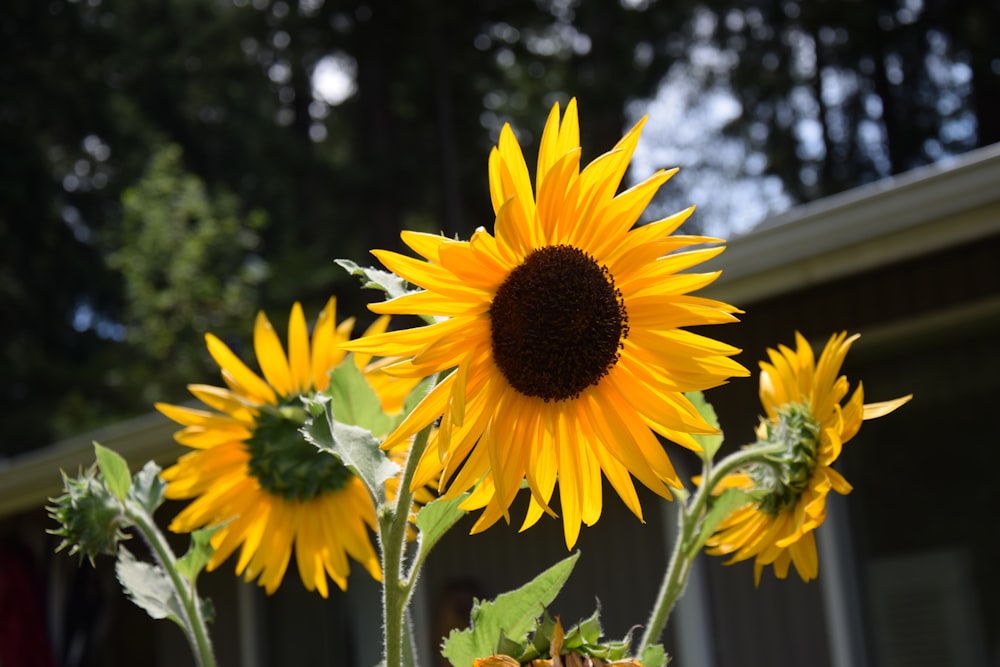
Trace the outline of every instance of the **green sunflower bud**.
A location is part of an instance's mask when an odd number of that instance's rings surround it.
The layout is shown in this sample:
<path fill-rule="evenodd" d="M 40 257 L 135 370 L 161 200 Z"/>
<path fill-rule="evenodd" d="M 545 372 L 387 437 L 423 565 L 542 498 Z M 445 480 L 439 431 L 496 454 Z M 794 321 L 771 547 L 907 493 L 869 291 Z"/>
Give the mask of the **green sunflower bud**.
<path fill-rule="evenodd" d="M 760 509 L 774 515 L 794 505 L 807 486 L 816 467 L 820 436 L 820 427 L 812 418 L 808 406 L 790 404 L 779 410 L 777 422 L 763 419 L 758 430 L 759 443 L 769 448 L 780 444 L 779 451 L 766 455 L 763 461 L 751 464 L 747 469 L 755 488 L 766 493 L 760 503 Z"/>
<path fill-rule="evenodd" d="M 69 547 L 69 555 L 80 553 L 81 562 L 85 555 L 93 566 L 95 556 L 99 554 L 116 555 L 119 542 L 130 537 L 121 530 L 127 522 L 121 503 L 109 490 L 98 474 L 96 463 L 73 479 L 62 472 L 65 494 L 49 500 L 54 504 L 46 508 L 50 517 L 60 524 L 60 528 L 46 531 L 63 538 L 56 551 Z"/>

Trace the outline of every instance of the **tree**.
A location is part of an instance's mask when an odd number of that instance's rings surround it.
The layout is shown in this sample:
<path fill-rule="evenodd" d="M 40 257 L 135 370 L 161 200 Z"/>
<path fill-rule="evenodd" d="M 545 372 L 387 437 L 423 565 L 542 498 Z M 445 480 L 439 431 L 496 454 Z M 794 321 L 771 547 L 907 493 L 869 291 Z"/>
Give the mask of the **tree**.
<path fill-rule="evenodd" d="M 738 55 L 729 81 L 745 112 L 730 128 L 754 148 L 768 155 L 770 172 L 779 175 L 796 200 L 807 201 L 996 141 L 997 103 L 989 92 L 998 86 L 998 75 L 982 65 L 1000 56 L 1000 41 L 979 29 L 977 19 L 996 21 L 998 8 L 980 3 L 900 3 L 893 0 L 865 3 L 840 0 L 817 3 L 762 0 L 737 7 L 709 2 L 716 24 L 714 38 L 717 48 Z"/>
<path fill-rule="evenodd" d="M 245 269 L 245 249 L 220 243 L 219 233 L 234 220 L 244 229 L 256 209 L 268 213 L 257 251 L 271 271 L 264 283 L 241 282 L 242 310 L 285 311 L 294 299 L 314 312 L 333 291 L 347 310 L 360 311 L 364 297 L 331 260 L 342 256 L 369 264 L 369 247 L 399 248 L 398 231 L 405 227 L 463 235 L 493 221 L 486 184 L 487 154 L 502 122 L 510 121 L 526 141 L 541 125 L 552 100 L 581 97 L 585 146 L 595 151 L 608 149 L 621 134 L 625 99 L 648 96 L 677 53 L 657 39 L 685 10 L 684 4 L 594 7 L 562 1 L 490 0 L 456 3 L 285 2 L 173 0 L 77 2 L 68 0 L 13 0 L 0 17 L 0 237 L 4 242 L 2 297 L 5 375 L 0 385 L 0 413 L 9 435 L 1 451 L 11 453 L 147 409 L 147 397 L 183 397 L 183 383 L 211 379 L 154 373 L 165 346 L 192 368 L 208 362 L 197 328 L 234 326 L 241 315 L 231 302 L 212 305 L 205 294 L 179 294 L 190 285 L 218 286 Z M 160 266 L 140 243 L 172 228 L 189 241 L 197 272 L 175 281 L 168 275 L 186 260 L 176 257 Z M 314 91 L 314 70 L 333 57 L 355 88 L 344 100 L 326 101 Z M 170 188 L 189 193 L 190 223 L 168 205 Z M 167 158 L 157 147 L 177 145 L 184 156 Z M 148 365 L 146 373 L 119 370 L 125 364 Z M 204 261 L 218 251 L 229 253 L 224 262 Z M 193 311 L 204 306 L 208 320 L 198 321 Z M 195 230 L 216 230 L 198 242 Z M 249 321 L 236 334 L 249 338 Z M 154 183 L 171 185 L 158 195 Z"/>

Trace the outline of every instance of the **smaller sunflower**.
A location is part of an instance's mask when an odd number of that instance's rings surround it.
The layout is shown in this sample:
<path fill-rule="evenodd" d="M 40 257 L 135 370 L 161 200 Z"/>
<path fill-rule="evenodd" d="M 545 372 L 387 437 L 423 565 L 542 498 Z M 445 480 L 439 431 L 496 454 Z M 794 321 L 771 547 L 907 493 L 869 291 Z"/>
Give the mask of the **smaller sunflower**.
<path fill-rule="evenodd" d="M 846 376 L 838 375 L 846 354 L 859 335 L 848 336 L 843 332 L 831 336 L 817 362 L 809 344 L 801 334 L 796 333 L 796 351 L 784 346 L 768 351 L 770 362 L 761 362 L 760 396 L 766 415 L 761 421 L 757 435 L 761 443 L 786 445 L 781 452 L 726 477 L 720 486 L 762 493 L 759 501 L 744 505 L 724 519 L 706 543 L 706 552 L 713 555 L 731 555 L 727 565 L 754 557 L 755 583 L 759 585 L 762 569 L 773 564 L 776 577 L 785 578 L 792 563 L 804 582 L 815 579 L 819 571 L 814 531 L 825 521 L 826 498 L 831 489 L 845 496 L 853 488 L 832 466 L 841 453 L 842 445 L 856 435 L 863 421 L 888 414 L 911 399 L 911 395 L 880 403 L 865 404 L 861 382 L 847 401 L 841 404 L 850 389 Z"/>
<path fill-rule="evenodd" d="M 331 371 L 344 362 L 346 353 L 339 346 L 351 338 L 354 318 L 335 324 L 335 300 L 331 298 L 309 334 L 303 308 L 296 302 L 288 323 L 288 355 L 265 313 L 258 313 L 254 331 L 254 348 L 264 378 L 251 371 L 217 336 L 206 334 L 207 348 L 221 369 L 226 388 L 190 384 L 191 393 L 215 411 L 157 403 L 156 408 L 185 427 L 174 435 L 177 442 L 194 449 L 161 474 L 168 483 L 167 498 L 193 500 L 170 524 L 171 531 L 188 532 L 206 526 L 224 524 L 211 540 L 215 551 L 209 563 L 211 571 L 242 546 L 235 572 L 249 581 L 255 579 L 271 595 L 283 579 L 294 548 L 297 567 L 305 588 L 328 597 L 327 576 L 345 590 L 350 569 L 348 556 L 358 562 L 376 579 L 381 579 L 379 560 L 368 532 L 376 528 L 375 507 L 362 482 L 335 457 L 319 452 L 299 431 L 306 417 L 300 400 L 328 388 Z M 389 413 L 401 411 L 403 399 L 415 383 L 386 377 L 378 364 L 369 366 L 370 354 L 353 357 Z M 364 335 L 383 332 L 389 320 L 383 316 Z M 389 452 L 394 459 L 404 456 L 408 444 L 403 443 L 402 451 Z"/>

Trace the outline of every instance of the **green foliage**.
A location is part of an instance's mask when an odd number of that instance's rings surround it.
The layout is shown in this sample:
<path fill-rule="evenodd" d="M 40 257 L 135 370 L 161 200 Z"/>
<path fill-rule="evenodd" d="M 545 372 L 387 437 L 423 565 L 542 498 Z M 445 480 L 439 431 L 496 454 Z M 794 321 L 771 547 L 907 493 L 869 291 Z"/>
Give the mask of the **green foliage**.
<path fill-rule="evenodd" d="M 187 553 L 177 560 L 176 567 L 179 573 L 187 579 L 193 588 L 196 586 L 197 577 L 205 568 L 215 551 L 210 542 L 213 535 L 224 526 L 221 524 L 196 530 L 191 533 L 191 544 Z"/>
<path fill-rule="evenodd" d="M 714 532 L 719 523 L 729 516 L 732 512 L 745 504 L 754 500 L 754 496 L 743 490 L 733 488 L 724 490 L 718 497 L 711 499 L 710 508 L 699 528 L 699 532 L 691 549 L 692 553 L 700 551 L 706 541 Z"/>
<path fill-rule="evenodd" d="M 445 534 L 451 528 L 467 513 L 458 507 L 468 496 L 468 492 L 451 499 L 438 498 L 423 506 L 416 516 L 416 523 L 420 536 L 420 552 L 422 558 L 426 558 L 430 551 Z"/>
<path fill-rule="evenodd" d="M 350 260 L 344 259 L 338 259 L 334 262 L 351 275 L 360 277 L 364 288 L 381 290 L 386 293 L 387 299 L 391 299 L 405 294 L 409 292 L 406 281 L 393 273 L 383 270 L 370 267 L 362 267 Z"/>
<path fill-rule="evenodd" d="M 149 461 L 144 466 L 135 476 L 131 489 L 132 499 L 136 502 L 151 516 L 163 503 L 166 489 L 166 484 L 159 474 L 161 469 L 155 462 Z"/>
<path fill-rule="evenodd" d="M 580 553 L 575 553 L 546 570 L 518 589 L 501 595 L 491 602 L 475 601 L 471 613 L 471 627 L 466 630 L 454 630 L 443 643 L 441 653 L 455 667 L 468 667 L 476 659 L 497 654 L 504 639 L 525 637 L 535 628 L 535 620 L 554 599 L 570 576 Z"/>
<path fill-rule="evenodd" d="M 131 487 L 131 476 L 127 463 L 123 457 L 113 450 L 104 447 L 98 443 L 94 442 L 95 455 L 100 471 L 108 490 L 120 501 L 124 501 Z"/>
<path fill-rule="evenodd" d="M 152 618 L 157 620 L 167 618 L 184 629 L 182 605 L 173 588 L 168 575 L 161 566 L 137 560 L 132 553 L 123 546 L 119 548 L 115 571 L 119 582 L 128 597 Z"/>
<path fill-rule="evenodd" d="M 599 610 L 565 631 L 560 620 L 551 616 L 546 609 L 567 581 L 579 554 L 574 554 L 544 572 L 517 590 L 500 595 L 492 602 L 475 601 L 471 614 L 471 626 L 468 630 L 453 631 L 443 643 L 442 654 L 455 667 L 469 666 L 474 660 L 504 654 L 525 665 L 536 659 L 549 659 L 555 656 L 573 653 L 611 663 L 621 661 L 631 665 L 631 633 L 620 641 L 603 639 Z M 663 667 L 668 660 L 662 646 L 654 645 L 646 649 L 643 655 L 650 662 L 643 662 L 643 667 Z"/>
<path fill-rule="evenodd" d="M 324 451 L 336 456 L 365 482 L 374 497 L 383 498 L 384 482 L 399 472 L 399 466 L 391 461 L 379 447 L 381 440 L 393 430 L 424 395 L 421 385 L 417 386 L 406 399 L 403 412 L 397 415 L 386 414 L 376 393 L 368 382 L 349 354 L 340 365 L 330 372 L 330 382 L 328 388 L 313 399 L 304 399 L 310 417 L 302 431 L 306 439 Z"/>
<path fill-rule="evenodd" d="M 380 441 L 366 428 L 337 420 L 333 401 L 329 396 L 321 395 L 307 401 L 307 407 L 313 416 L 302 430 L 305 438 L 321 450 L 337 457 L 363 481 L 372 497 L 385 500 L 384 483 L 399 472 L 399 466 L 388 459 L 387 455 L 379 447 Z"/>
<path fill-rule="evenodd" d="M 602 640 L 603 631 L 600 622 L 599 608 L 588 618 L 581 621 L 567 630 L 557 632 L 557 625 L 561 629 L 561 620 L 552 618 L 546 610 L 529 633 L 530 641 L 515 641 L 507 639 L 499 652 L 514 657 L 522 664 L 538 658 L 545 659 L 552 658 L 557 649 L 561 656 L 571 652 L 609 662 L 625 660 L 630 656 L 631 644 L 631 635 L 619 641 L 613 640 Z M 562 632 L 561 641 L 557 638 Z"/>
<path fill-rule="evenodd" d="M 139 353 L 128 368 L 119 372 L 138 374 L 131 381 L 140 382 L 147 397 L 158 398 L 208 372 L 205 356 L 200 348 L 206 330 L 224 336 L 233 331 L 244 331 L 251 320 L 257 303 L 259 286 L 268 275 L 267 263 L 256 254 L 266 218 L 261 211 L 241 215 L 239 202 L 231 195 L 221 191 L 211 195 L 201 179 L 185 171 L 179 146 L 171 145 L 155 151 L 142 178 L 122 194 L 122 228 L 116 239 L 117 249 L 108 256 L 108 265 L 121 273 L 125 283 L 125 300 L 122 317 L 128 344 Z M 136 366 L 149 368 L 146 372 L 135 370 Z"/>
<path fill-rule="evenodd" d="M 195 586 L 197 578 L 214 553 L 210 541 L 219 526 L 194 531 L 190 549 L 184 557 L 177 560 L 151 514 L 163 502 L 165 484 L 159 476 L 159 466 L 149 461 L 133 480 L 129 477 L 127 463 L 119 454 L 94 442 L 96 463 L 76 478 L 70 478 L 63 473 L 65 494 L 55 499 L 48 509 L 51 517 L 60 523 L 60 528 L 48 532 L 64 537 L 57 551 L 70 545 L 70 552 L 88 556 L 92 565 L 97 554 L 118 555 L 115 567 L 116 577 L 128 597 L 154 619 L 170 619 L 181 627 L 200 667 L 212 667 L 215 663 L 204 623 L 214 615 L 210 600 L 199 598 Z M 119 542 L 126 538 L 122 528 L 130 528 L 140 533 L 155 557 L 152 563 L 140 561 Z"/>
<path fill-rule="evenodd" d="M 75 479 L 62 472 L 64 494 L 56 498 L 52 498 L 47 509 L 49 516 L 58 523 L 60 527 L 47 531 L 62 538 L 56 550 L 60 551 L 68 547 L 70 556 L 79 553 L 81 561 L 85 555 L 93 566 L 96 555 L 102 554 L 115 555 L 120 542 L 130 537 L 123 531 L 129 524 L 123 512 L 123 503 L 111 493 L 99 473 L 96 462 L 85 471 L 81 470 Z"/>
<path fill-rule="evenodd" d="M 342 423 L 362 427 L 379 436 L 384 437 L 394 428 L 401 418 L 387 415 L 383 409 L 378 396 L 368 383 L 362 372 L 353 361 L 352 355 L 348 355 L 342 363 L 330 373 L 330 383 L 324 393 L 330 397 L 329 407 L 335 419 Z"/>
<path fill-rule="evenodd" d="M 638 658 L 643 667 L 665 667 L 668 663 L 670 659 L 663 646 L 659 644 L 653 644 L 646 647 L 642 654 Z"/>
<path fill-rule="evenodd" d="M 718 434 L 707 435 L 701 434 L 692 434 L 696 441 L 702 446 L 703 450 L 700 455 L 703 461 L 711 461 L 723 443 L 724 438 L 717 415 L 713 407 L 704 397 L 703 392 L 687 392 L 686 396 L 698 410 L 705 421 L 716 429 L 720 429 Z"/>

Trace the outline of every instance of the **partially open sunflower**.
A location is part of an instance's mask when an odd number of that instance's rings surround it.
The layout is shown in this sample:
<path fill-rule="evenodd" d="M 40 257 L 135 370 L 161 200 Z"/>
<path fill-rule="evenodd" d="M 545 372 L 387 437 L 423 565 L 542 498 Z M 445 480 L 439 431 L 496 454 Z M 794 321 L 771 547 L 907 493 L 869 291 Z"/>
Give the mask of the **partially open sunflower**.
<path fill-rule="evenodd" d="M 792 564 L 804 582 L 818 576 L 818 559 L 814 531 L 825 521 L 827 496 L 832 491 L 847 495 L 853 488 L 832 466 L 841 454 L 843 445 L 856 435 L 864 421 L 888 414 L 912 399 L 910 395 L 884 402 L 865 404 L 862 384 L 847 398 L 850 383 L 840 370 L 849 348 L 858 337 L 841 332 L 830 337 L 817 361 L 807 340 L 797 332 L 795 350 L 783 345 L 768 351 L 769 361 L 760 363 L 760 398 L 765 414 L 757 434 L 762 443 L 785 445 L 767 462 L 756 463 L 725 478 L 721 486 L 762 494 L 761 499 L 738 508 L 719 524 L 715 534 L 706 541 L 706 552 L 715 555 L 730 555 L 727 564 L 753 558 L 755 582 L 759 584 L 762 570 L 771 564 L 777 578 L 785 578 Z"/>

